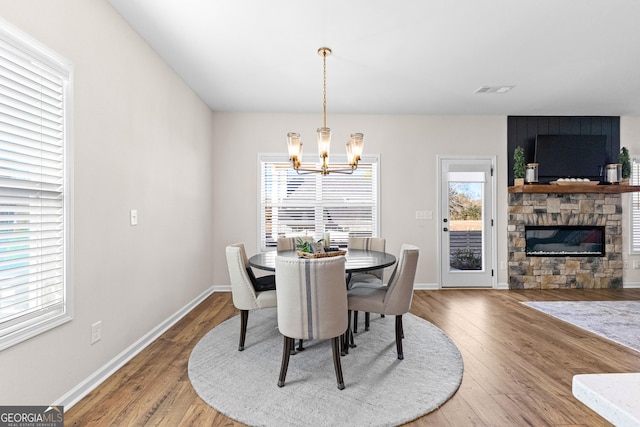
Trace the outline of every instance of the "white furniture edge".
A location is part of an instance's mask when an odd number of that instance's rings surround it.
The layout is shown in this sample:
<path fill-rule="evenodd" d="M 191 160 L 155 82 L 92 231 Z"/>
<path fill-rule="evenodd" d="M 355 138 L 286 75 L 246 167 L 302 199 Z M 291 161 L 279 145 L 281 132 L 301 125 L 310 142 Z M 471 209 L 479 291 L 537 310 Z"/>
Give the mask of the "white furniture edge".
<path fill-rule="evenodd" d="M 64 406 L 66 411 L 69 409 L 108 378 L 145 348 L 159 337 L 214 292 L 214 286 L 205 291 L 157 326 L 150 331 L 87 378 L 57 400 L 53 405 Z"/>
<path fill-rule="evenodd" d="M 607 373 L 605 374 L 581 374 L 573 376 L 572 387 L 573 395 L 583 403 L 608 421 L 618 427 L 640 427 L 640 373 Z"/>

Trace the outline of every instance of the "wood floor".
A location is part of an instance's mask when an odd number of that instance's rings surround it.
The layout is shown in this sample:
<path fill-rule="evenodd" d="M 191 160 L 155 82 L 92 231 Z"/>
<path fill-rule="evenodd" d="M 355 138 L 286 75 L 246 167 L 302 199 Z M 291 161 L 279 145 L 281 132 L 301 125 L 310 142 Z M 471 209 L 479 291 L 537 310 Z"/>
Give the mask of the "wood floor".
<path fill-rule="evenodd" d="M 601 426 L 611 425 L 574 398 L 571 391 L 572 376 L 579 373 L 640 372 L 640 354 L 580 329 L 523 306 L 521 301 L 558 300 L 640 300 L 640 289 L 620 290 L 561 290 L 539 291 L 473 290 L 416 291 L 411 312 L 432 322 L 446 332 L 460 349 L 464 360 L 464 375 L 462 385 L 455 395 L 439 409 L 408 424 L 414 426 Z M 238 426 L 242 425 L 218 413 L 199 398 L 190 385 L 187 369 L 190 352 L 201 337 L 218 324 L 237 313 L 232 304 L 230 293 L 215 293 L 94 391 L 65 413 L 65 426 Z M 274 371 L 274 388 L 278 374 Z"/>

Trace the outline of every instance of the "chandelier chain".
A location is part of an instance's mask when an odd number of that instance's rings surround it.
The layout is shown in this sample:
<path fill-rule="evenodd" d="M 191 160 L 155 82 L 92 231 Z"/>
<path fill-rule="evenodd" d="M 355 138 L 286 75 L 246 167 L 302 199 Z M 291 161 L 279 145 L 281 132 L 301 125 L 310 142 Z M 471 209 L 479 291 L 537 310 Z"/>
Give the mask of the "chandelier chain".
<path fill-rule="evenodd" d="M 326 60 L 327 54 L 326 50 L 324 51 L 323 52 L 323 121 L 324 125 L 322 125 L 326 128 L 327 127 L 326 120 L 326 108 L 327 104 L 326 99 Z"/>

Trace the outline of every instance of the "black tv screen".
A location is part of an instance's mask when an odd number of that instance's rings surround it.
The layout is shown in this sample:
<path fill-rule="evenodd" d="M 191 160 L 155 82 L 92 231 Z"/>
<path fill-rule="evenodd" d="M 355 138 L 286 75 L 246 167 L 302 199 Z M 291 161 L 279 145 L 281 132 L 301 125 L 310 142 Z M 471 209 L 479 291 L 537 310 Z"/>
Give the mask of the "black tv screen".
<path fill-rule="evenodd" d="M 535 146 L 535 163 L 538 163 L 538 177 L 540 183 L 547 183 L 562 178 L 586 178 L 593 181 L 603 181 L 604 165 L 611 163 L 608 157 L 607 140 L 607 135 L 537 135 Z"/>

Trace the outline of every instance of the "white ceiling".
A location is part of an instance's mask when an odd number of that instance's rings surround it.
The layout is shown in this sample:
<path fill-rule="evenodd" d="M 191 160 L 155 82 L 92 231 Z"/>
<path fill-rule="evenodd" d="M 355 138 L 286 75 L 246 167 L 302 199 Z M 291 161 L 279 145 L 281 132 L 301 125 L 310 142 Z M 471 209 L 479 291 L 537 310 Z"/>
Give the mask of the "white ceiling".
<path fill-rule="evenodd" d="M 219 0 L 107 0 L 215 111 L 310 113 L 322 113 L 322 59 L 315 51 L 324 45 L 334 50 L 327 60 L 327 113 L 395 114 L 598 115 L 640 115 L 640 0 Z M 507 94 L 473 94 L 480 86 L 516 86 Z"/>

